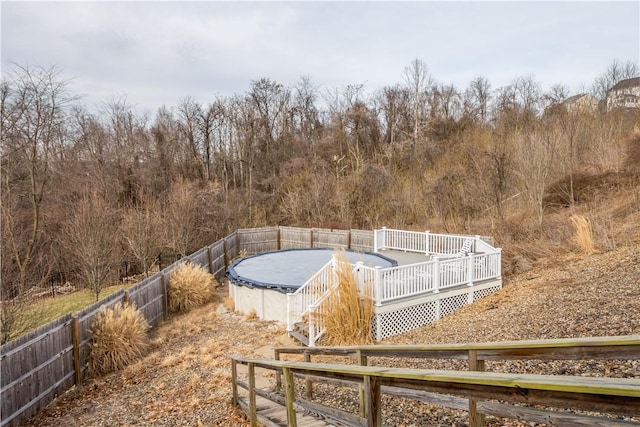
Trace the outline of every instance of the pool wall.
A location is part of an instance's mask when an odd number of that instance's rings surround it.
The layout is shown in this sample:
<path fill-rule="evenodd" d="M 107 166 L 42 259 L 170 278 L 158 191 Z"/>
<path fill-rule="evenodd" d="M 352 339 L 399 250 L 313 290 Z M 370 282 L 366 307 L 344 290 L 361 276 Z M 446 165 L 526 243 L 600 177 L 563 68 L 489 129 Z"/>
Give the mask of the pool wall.
<path fill-rule="evenodd" d="M 259 318 L 263 320 L 276 321 L 286 326 L 288 314 L 286 309 L 287 305 L 287 296 L 286 294 L 273 289 L 254 287 L 252 288 L 235 284 L 229 281 L 229 295 L 234 301 L 235 308 L 246 314 L 250 314 L 253 310 Z"/>

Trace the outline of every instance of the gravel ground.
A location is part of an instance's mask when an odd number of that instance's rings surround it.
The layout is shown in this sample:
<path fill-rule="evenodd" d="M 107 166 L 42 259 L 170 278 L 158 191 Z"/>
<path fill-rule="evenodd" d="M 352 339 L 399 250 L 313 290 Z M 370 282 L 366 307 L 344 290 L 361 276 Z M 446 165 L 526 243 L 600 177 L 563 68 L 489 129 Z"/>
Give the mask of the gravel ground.
<path fill-rule="evenodd" d="M 125 426 L 142 425 L 165 426 L 242 426 L 249 425 L 242 413 L 230 405 L 231 393 L 229 356 L 235 354 L 258 357 L 269 357 L 273 346 L 291 345 L 283 330 L 272 323 L 247 319 L 224 309 L 220 303 L 213 303 L 186 315 L 177 317 L 153 332 L 152 350 L 145 359 L 120 371 L 97 379 L 88 379 L 82 387 L 70 390 L 25 425 L 34 427 L 55 426 Z M 507 278 L 501 291 L 436 322 L 406 334 L 388 339 L 385 343 L 453 343 L 615 335 L 640 334 L 640 254 L 635 246 L 588 257 L 567 255 L 539 265 L 528 271 Z M 608 376 L 640 379 L 640 360 L 628 361 L 609 361 L 545 362 L 531 361 L 487 362 L 487 370 L 506 372 Z M 384 423 L 396 426 L 467 426 L 467 413 L 385 396 L 383 400 Z M 357 394 L 352 390 L 318 386 L 313 389 L 317 399 L 354 412 L 357 408 Z M 380 360 L 372 360 L 372 364 L 448 369 L 467 366 L 452 361 Z M 532 424 L 487 417 L 487 424 L 493 426 L 528 426 Z M 267 383 L 273 379 L 265 376 L 260 382 Z"/>

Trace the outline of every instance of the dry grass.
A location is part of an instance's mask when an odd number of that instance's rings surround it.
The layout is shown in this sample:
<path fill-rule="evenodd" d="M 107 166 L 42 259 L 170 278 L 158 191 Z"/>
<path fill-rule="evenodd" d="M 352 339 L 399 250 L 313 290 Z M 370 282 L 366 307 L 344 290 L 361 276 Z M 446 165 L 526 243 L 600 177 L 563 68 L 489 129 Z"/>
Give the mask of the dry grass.
<path fill-rule="evenodd" d="M 258 320 L 259 318 L 255 310 L 251 310 L 246 314 L 245 319 L 248 321 Z"/>
<path fill-rule="evenodd" d="M 229 296 L 225 296 L 223 299 L 223 304 L 226 309 L 230 311 L 235 311 L 235 303 L 233 299 Z"/>
<path fill-rule="evenodd" d="M 149 325 L 141 312 L 132 305 L 118 303 L 114 307 L 102 310 L 97 316 L 92 328 L 92 340 L 89 361 L 89 371 L 95 375 L 118 370 L 145 355 L 149 346 L 149 339 L 147 333 L 149 329 Z"/>
<path fill-rule="evenodd" d="M 182 313 L 190 311 L 194 308 L 205 304 L 211 301 L 213 297 L 216 284 L 215 280 L 212 275 L 207 272 L 201 267 L 189 262 L 179 266 L 172 272 L 170 277 L 168 301 L 169 303 L 169 310 L 174 313 Z"/>
<path fill-rule="evenodd" d="M 595 245 L 593 237 L 593 231 L 590 220 L 587 217 L 579 215 L 573 215 L 569 218 L 575 229 L 574 240 L 579 249 L 585 254 L 588 255 L 595 253 Z"/>
<path fill-rule="evenodd" d="M 373 303 L 370 286 L 365 286 L 364 292 L 359 290 L 352 271 L 352 267 L 343 251 L 337 255 L 336 277 L 328 296 L 321 304 L 318 316 L 326 331 L 326 335 L 323 344 L 328 345 L 351 345 L 372 343 L 372 325 Z"/>

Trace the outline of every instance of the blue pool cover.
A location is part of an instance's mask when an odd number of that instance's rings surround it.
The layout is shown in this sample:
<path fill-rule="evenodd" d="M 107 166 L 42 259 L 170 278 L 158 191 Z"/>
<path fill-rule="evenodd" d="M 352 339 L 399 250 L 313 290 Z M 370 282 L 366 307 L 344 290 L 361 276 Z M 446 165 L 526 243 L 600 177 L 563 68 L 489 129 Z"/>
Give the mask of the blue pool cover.
<path fill-rule="evenodd" d="M 282 292 L 293 292 L 302 285 L 332 259 L 334 249 L 289 249 L 278 251 L 266 252 L 239 259 L 232 263 L 228 268 L 227 275 L 232 283 L 253 288 L 258 287 L 278 290 Z M 383 268 L 397 266 L 397 261 L 379 254 L 344 251 L 351 263 L 363 262 L 367 266 L 372 267 L 379 266 Z"/>

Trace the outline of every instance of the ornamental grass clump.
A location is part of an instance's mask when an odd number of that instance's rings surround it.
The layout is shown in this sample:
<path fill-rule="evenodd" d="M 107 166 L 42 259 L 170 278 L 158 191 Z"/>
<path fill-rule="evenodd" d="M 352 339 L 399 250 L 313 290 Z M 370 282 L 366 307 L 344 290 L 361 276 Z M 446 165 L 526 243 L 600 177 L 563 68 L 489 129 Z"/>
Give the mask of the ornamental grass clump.
<path fill-rule="evenodd" d="M 169 311 L 175 313 L 186 313 L 194 308 L 205 304 L 213 299 L 216 282 L 212 275 L 199 266 L 189 262 L 177 267 L 170 275 L 168 294 Z"/>
<path fill-rule="evenodd" d="M 370 284 L 365 284 L 363 290 L 359 288 L 352 271 L 352 267 L 345 253 L 341 252 L 336 256 L 337 264 L 333 281 L 326 299 L 322 302 L 316 315 L 318 320 L 326 331 L 323 344 L 330 345 L 352 345 L 372 343 L 372 329 L 373 307 L 372 291 Z"/>
<path fill-rule="evenodd" d="M 149 345 L 148 331 L 150 326 L 143 315 L 134 305 L 118 303 L 113 307 L 104 309 L 98 313 L 91 329 L 92 339 L 88 364 L 90 374 L 97 375 L 118 370 L 139 359 L 147 352 Z"/>
<path fill-rule="evenodd" d="M 579 249 L 585 254 L 588 255 L 595 253 L 595 246 L 592 226 L 590 220 L 586 217 L 579 215 L 573 215 L 569 218 L 575 229 L 574 240 Z"/>

